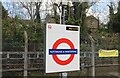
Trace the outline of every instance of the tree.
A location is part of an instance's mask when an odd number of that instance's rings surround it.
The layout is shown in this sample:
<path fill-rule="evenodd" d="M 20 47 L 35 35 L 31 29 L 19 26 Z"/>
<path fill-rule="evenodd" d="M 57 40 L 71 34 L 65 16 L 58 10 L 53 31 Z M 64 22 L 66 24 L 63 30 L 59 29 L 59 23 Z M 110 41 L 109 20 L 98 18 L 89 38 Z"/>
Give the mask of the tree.
<path fill-rule="evenodd" d="M 108 27 L 110 31 L 111 29 L 111 31 L 116 33 L 120 33 L 120 0 L 118 3 L 118 7 L 117 12 L 118 13 L 114 14 L 114 11 L 112 3 L 111 4 L 109 7 L 110 19 L 109 17 L 110 21 L 108 23 Z"/>
<path fill-rule="evenodd" d="M 40 14 L 40 10 L 39 12 L 40 8 L 42 2 L 35 2 L 36 9 L 35 16 L 34 14 L 36 22 L 40 23 L 41 22 L 40 18 L 41 20 Z"/>
<path fill-rule="evenodd" d="M 33 46 L 33 50 L 36 56 L 36 51 L 39 51 L 37 50 L 41 51 L 42 50 L 43 52 L 43 42 L 44 38 L 43 40 L 44 35 L 43 28 L 42 29 L 42 24 L 40 14 L 40 9 L 42 2 L 42 0 L 39 2 L 29 2 L 23 3 L 25 2 L 20 2 L 23 7 L 24 8 L 28 11 L 30 18 L 30 20 L 29 20 L 31 23 L 26 31 L 27 31 L 29 40 L 29 44 L 30 43 L 34 44 L 31 46 Z M 35 56 L 34 56 L 35 58 L 37 57 Z M 36 60 L 33 61 L 36 62 Z M 25 23 L 24 25 L 26 25 Z"/>
<path fill-rule="evenodd" d="M 41 22 L 40 12 L 40 8 L 42 3 L 41 1 L 39 2 L 20 2 L 22 6 L 22 7 L 26 9 L 29 15 L 31 20 L 39 23 Z"/>
<path fill-rule="evenodd" d="M 112 29 L 112 24 L 114 17 L 114 11 L 113 6 L 113 2 L 110 2 L 110 5 L 108 5 L 109 9 L 109 14 L 110 12 L 109 17 L 110 21 L 109 19 L 110 22 L 108 24 L 108 30 L 111 31 Z"/>
<path fill-rule="evenodd" d="M 112 13 L 113 13 L 111 8 L 109 6 L 110 10 L 109 8 L 110 11 L 110 21 L 108 22 L 108 26 L 110 26 L 111 30 L 111 32 L 116 34 L 117 32 L 118 34 L 119 39 L 120 37 L 120 0 L 118 3 L 117 13 L 115 14 L 111 14 Z M 118 44 L 116 45 L 120 45 L 120 44 Z M 120 49 L 120 47 L 117 48 Z M 111 5 L 111 7 L 112 7 L 112 6 Z"/>
<path fill-rule="evenodd" d="M 18 10 L 17 12 L 15 8 L 9 9 L 11 10 L 7 9 L 10 11 L 14 10 L 13 11 L 15 16 L 14 17 L 8 16 L 7 10 L 4 9 L 4 6 L 2 10 L 4 11 L 2 11 L 3 13 L 3 18 L 2 22 L 3 20 L 2 26 L 3 24 L 3 39 L 4 43 L 2 44 L 7 43 L 7 44 L 10 43 L 9 47 L 18 46 L 17 44 L 22 44 L 19 46 L 23 46 L 24 42 L 23 43 L 24 39 L 23 35 L 24 30 L 26 30 L 28 34 L 29 43 L 33 45 L 34 44 L 35 46 L 31 46 L 34 47 L 34 50 L 41 50 L 40 49 L 43 44 L 43 30 L 40 14 L 40 8 L 39 6 L 41 6 L 41 2 L 28 3 L 27 5 L 27 3 L 23 3 L 22 7 L 21 4 L 19 2 L 16 4 L 14 4 L 14 8 L 16 6 L 25 8 L 29 9 L 27 10 L 29 15 L 30 16 L 27 16 L 27 11 L 26 13 L 26 17 L 31 17 L 30 18 L 30 21 L 28 18 L 27 20 L 23 18 L 21 20 L 21 16 L 19 16 L 19 13 L 22 13 L 19 11 L 22 11 L 20 8 L 18 13 Z M 36 6 L 38 8 L 37 10 L 39 10 L 39 12 L 37 11 L 36 10 Z M 39 49 L 38 48 L 38 47 L 36 47 L 39 46 L 39 48 Z M 37 46 L 36 45 L 36 44 L 37 42 Z M 12 4 L 14 3 L 10 3 Z M 13 5 L 9 5 L 11 6 Z M 23 14 L 22 16 L 24 16 Z M 9 45 L 7 45 L 5 45 L 7 46 Z M 14 49 L 13 47 L 12 49 Z M 31 49 L 33 48 L 29 48 Z M 5 17 L 7 18 L 4 18 Z"/>
<path fill-rule="evenodd" d="M 41 26 L 41 20 L 40 13 L 40 9 L 42 2 L 42 1 L 38 2 L 20 2 L 24 9 L 25 8 L 28 12 L 30 17 L 30 21 L 32 22 L 31 26 L 33 27 L 33 30 L 30 31 L 33 33 L 29 34 L 28 32 L 28 34 L 31 40 L 30 41 L 34 43 L 34 52 L 36 48 L 35 43 L 38 43 L 36 42 L 40 43 L 44 41 L 42 41 L 43 39 L 43 38 L 41 34 L 42 33 L 43 35 L 43 30 Z M 40 42 L 38 42 L 38 41 L 39 41 Z"/>
<path fill-rule="evenodd" d="M 3 5 L 2 5 L 2 19 L 6 18 L 8 16 L 8 13 L 7 10 L 5 10 L 5 8 L 3 7 Z M 1 3 L 2 4 L 2 3 Z"/>

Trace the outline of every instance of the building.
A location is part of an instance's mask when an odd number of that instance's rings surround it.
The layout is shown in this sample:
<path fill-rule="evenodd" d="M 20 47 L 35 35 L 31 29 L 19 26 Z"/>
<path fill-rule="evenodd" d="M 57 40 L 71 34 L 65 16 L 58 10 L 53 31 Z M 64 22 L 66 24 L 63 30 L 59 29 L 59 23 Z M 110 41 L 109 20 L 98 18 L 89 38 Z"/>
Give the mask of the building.
<path fill-rule="evenodd" d="M 92 16 L 88 16 L 85 20 L 84 26 L 85 26 L 92 32 L 96 32 L 99 28 L 99 20 L 95 18 L 95 17 L 91 15 Z"/>

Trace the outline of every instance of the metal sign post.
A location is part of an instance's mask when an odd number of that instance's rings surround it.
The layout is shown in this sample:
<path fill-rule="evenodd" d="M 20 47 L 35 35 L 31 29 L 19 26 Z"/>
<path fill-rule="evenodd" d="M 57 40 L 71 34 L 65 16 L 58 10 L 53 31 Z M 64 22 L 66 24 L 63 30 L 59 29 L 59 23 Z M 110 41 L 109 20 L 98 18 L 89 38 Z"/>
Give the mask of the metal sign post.
<path fill-rule="evenodd" d="M 62 18 L 61 20 L 62 14 L 62 7 L 60 5 L 60 12 L 59 10 L 60 14 L 60 25 L 61 23 Z"/>
<path fill-rule="evenodd" d="M 60 78 L 67 78 L 67 73 L 63 72 L 59 73 Z"/>
<path fill-rule="evenodd" d="M 62 22 L 63 21 L 63 24 L 65 24 L 65 20 L 64 20 L 65 14 L 64 17 L 62 16 L 62 11 L 64 11 L 62 10 L 62 6 L 60 6 L 60 25 Z M 67 73 L 64 72 L 62 72 L 58 74 L 60 75 L 60 78 L 67 78 Z M 62 18 L 63 17 L 63 19 Z M 61 21 L 61 20 L 63 20 Z M 62 2 L 62 1 L 61 1 Z"/>
<path fill-rule="evenodd" d="M 59 73 L 60 78 L 67 78 L 67 73 L 63 72 Z M 64 22 L 62 19 L 62 6 L 58 7 L 60 8 L 59 13 L 60 11 L 60 24 L 62 24 L 62 20 Z M 61 0 L 61 2 L 62 2 L 62 1 Z M 61 5 L 62 5 L 62 4 L 61 3 Z"/>

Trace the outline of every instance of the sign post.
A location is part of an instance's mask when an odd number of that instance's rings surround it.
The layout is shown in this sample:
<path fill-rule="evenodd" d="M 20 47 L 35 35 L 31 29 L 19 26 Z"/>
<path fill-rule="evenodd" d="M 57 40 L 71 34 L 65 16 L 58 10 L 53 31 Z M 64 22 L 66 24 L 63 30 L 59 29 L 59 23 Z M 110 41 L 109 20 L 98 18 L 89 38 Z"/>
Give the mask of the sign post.
<path fill-rule="evenodd" d="M 52 24 L 50 24 L 50 23 L 46 25 L 46 59 L 45 72 L 48 73 L 60 72 L 73 71 L 79 70 L 79 63 L 80 65 L 79 58 L 80 60 L 79 55 L 79 33 L 80 29 L 79 26 L 68 25 Z M 67 78 L 67 73 L 62 73 L 61 75 L 65 77 L 66 76 Z"/>
<path fill-rule="evenodd" d="M 63 22 L 63 24 L 65 24 L 65 11 L 64 11 L 64 8 L 62 7 L 62 0 L 61 0 L 61 6 L 60 6 L 60 25 Z M 67 78 L 67 73 L 63 72 L 59 74 L 61 78 Z M 62 13 L 64 13 L 62 14 Z M 62 16 L 62 15 L 64 15 Z M 61 20 L 63 20 L 61 21 Z M 63 19 L 62 19 L 63 18 Z"/>

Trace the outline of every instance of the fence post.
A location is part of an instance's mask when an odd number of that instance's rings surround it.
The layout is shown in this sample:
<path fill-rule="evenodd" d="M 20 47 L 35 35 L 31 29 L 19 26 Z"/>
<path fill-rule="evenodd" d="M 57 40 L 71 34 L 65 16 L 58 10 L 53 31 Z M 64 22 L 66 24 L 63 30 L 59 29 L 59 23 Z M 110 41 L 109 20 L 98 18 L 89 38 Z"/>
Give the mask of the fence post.
<path fill-rule="evenodd" d="M 0 78 L 2 78 L 2 3 L 0 3 Z"/>
<path fill-rule="evenodd" d="M 120 78 L 120 52 L 118 50 L 118 55 L 119 53 L 118 58 L 118 75 Z"/>
<path fill-rule="evenodd" d="M 2 50 L 0 53 L 0 78 L 2 78 Z"/>
<path fill-rule="evenodd" d="M 28 55 L 27 57 L 28 53 L 28 36 L 26 31 L 24 31 L 24 34 L 25 46 L 24 59 L 24 78 L 27 78 L 27 73 L 28 61 Z"/>
<path fill-rule="evenodd" d="M 91 41 L 92 53 L 92 74 L 93 78 L 94 78 L 95 74 L 95 60 L 94 56 L 95 58 L 95 53 L 94 42 L 95 42 L 91 35 L 89 35 L 89 37 Z"/>

